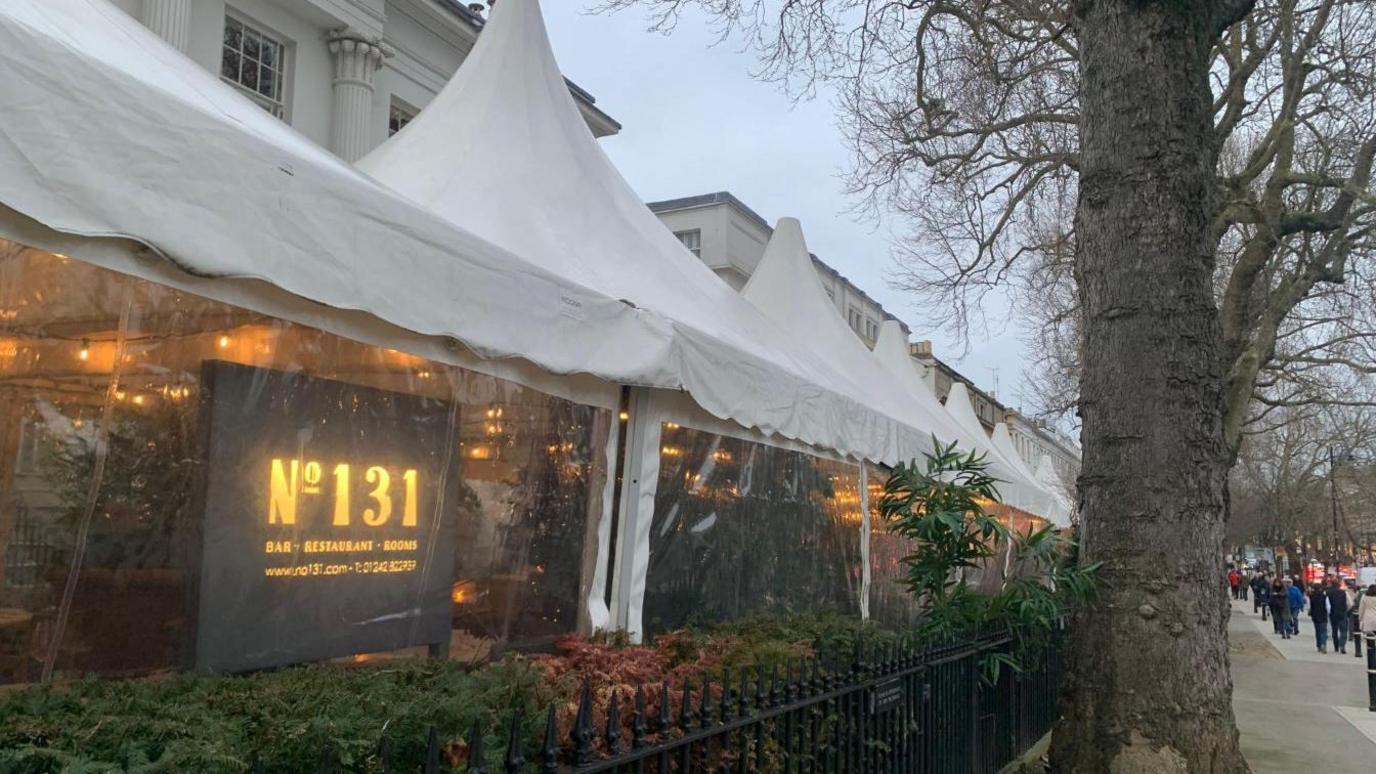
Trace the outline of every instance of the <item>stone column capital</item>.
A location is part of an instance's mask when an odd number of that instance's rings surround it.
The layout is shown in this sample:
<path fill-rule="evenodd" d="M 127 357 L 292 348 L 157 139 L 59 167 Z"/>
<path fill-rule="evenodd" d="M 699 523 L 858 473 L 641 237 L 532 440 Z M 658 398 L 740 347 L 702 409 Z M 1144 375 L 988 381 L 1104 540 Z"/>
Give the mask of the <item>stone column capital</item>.
<path fill-rule="evenodd" d="M 325 34 L 329 52 L 336 58 L 336 78 L 361 75 L 371 81 L 371 74 L 381 68 L 383 61 L 395 55 L 395 51 L 379 37 L 367 35 L 347 27 L 331 29 Z"/>
<path fill-rule="evenodd" d="M 361 158 L 372 147 L 371 114 L 374 92 L 374 77 L 385 59 L 395 54 L 379 37 L 367 35 L 345 27 L 331 30 L 325 36 L 334 66 L 332 87 L 334 102 L 331 132 L 331 147 L 339 156 L 351 162 Z"/>

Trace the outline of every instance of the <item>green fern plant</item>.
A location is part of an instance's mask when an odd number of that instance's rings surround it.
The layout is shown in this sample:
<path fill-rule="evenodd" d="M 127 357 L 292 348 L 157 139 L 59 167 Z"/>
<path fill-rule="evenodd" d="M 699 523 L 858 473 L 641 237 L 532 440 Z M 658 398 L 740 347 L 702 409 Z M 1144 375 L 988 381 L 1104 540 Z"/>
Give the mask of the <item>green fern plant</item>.
<path fill-rule="evenodd" d="M 905 586 L 922 611 L 917 634 L 927 642 L 945 642 L 991 633 L 1006 633 L 1011 643 L 1007 651 L 988 654 L 983 665 L 985 679 L 995 683 L 1003 667 L 1023 672 L 1036 668 L 1068 608 L 1086 600 L 1093 594 L 1096 565 L 1081 565 L 1074 540 L 1058 535 L 1050 526 L 1020 534 L 1011 530 L 985 509 L 999 499 L 996 480 L 988 472 L 989 465 L 984 456 L 936 443 L 923 462 L 897 466 L 888 480 L 878 509 L 889 530 L 909 539 L 916 549 L 903 560 L 906 567 Z M 977 593 L 965 583 L 969 571 L 987 567 L 1007 547 L 1006 575 L 997 594 Z"/>

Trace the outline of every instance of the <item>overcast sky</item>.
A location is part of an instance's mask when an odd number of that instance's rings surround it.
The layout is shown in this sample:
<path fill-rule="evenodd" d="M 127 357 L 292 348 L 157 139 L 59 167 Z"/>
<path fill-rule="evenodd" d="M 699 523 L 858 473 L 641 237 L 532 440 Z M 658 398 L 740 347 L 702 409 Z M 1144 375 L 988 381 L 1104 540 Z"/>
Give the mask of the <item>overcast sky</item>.
<path fill-rule="evenodd" d="M 670 37 L 648 32 L 643 11 L 591 15 L 589 0 L 546 0 L 542 3 L 557 57 L 566 76 L 595 95 L 599 106 L 624 125 L 620 135 L 600 141 L 630 183 L 646 202 L 727 190 L 772 223 L 784 215 L 800 218 L 810 249 L 914 328 L 914 339 L 932 338 L 937 354 L 987 390 L 993 387 L 998 368 L 999 397 L 1014 406 L 1022 403 L 1023 348 L 1017 328 L 1011 328 L 972 340 L 969 354 L 960 358 L 960 343 L 923 323 L 910 298 L 888 286 L 891 232 L 903 224 L 862 222 L 847 212 L 854 201 L 846 195 L 840 177 L 850 157 L 835 124 L 832 102 L 826 93 L 797 105 L 776 86 L 751 79 L 753 59 L 736 40 L 714 45 L 717 38 L 704 17 L 687 15 Z M 1006 309 L 985 309 L 992 319 L 1006 319 Z"/>

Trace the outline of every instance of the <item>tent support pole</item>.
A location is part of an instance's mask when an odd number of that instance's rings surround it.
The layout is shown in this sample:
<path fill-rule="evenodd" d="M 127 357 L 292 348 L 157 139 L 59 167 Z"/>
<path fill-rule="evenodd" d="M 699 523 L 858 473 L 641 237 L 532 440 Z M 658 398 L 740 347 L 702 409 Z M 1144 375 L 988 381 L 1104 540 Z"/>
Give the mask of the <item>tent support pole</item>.
<path fill-rule="evenodd" d="M 624 451 L 619 460 L 620 494 L 617 505 L 617 520 L 612 562 L 610 605 L 614 626 L 629 633 L 632 641 L 640 642 L 643 632 L 641 612 L 645 588 L 645 576 L 648 565 L 650 524 L 652 519 L 659 464 L 660 424 L 651 391 L 645 388 L 629 388 L 629 400 L 625 403 L 628 419 L 625 425 Z"/>

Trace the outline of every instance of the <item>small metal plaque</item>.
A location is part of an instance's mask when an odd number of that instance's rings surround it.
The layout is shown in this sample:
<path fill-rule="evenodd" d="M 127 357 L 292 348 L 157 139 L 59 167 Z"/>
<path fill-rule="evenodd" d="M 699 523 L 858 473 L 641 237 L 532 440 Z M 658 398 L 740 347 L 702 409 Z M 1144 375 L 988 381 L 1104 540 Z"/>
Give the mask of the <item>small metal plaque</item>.
<path fill-rule="evenodd" d="M 903 697 L 903 686 L 901 678 L 895 678 L 875 684 L 871 691 L 870 709 L 872 714 L 880 714 L 896 710 L 901 706 Z"/>

